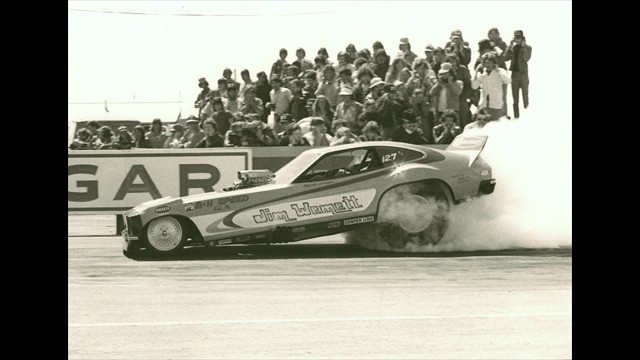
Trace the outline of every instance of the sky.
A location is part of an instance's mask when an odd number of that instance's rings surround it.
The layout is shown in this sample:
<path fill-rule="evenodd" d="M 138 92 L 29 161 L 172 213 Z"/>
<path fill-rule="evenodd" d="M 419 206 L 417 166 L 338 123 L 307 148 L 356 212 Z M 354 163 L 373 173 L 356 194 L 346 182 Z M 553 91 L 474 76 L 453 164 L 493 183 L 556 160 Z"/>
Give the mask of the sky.
<path fill-rule="evenodd" d="M 522 29 L 534 51 L 530 62 L 531 98 L 537 98 L 536 85 L 553 85 L 544 91 L 554 108 L 570 119 L 571 77 L 571 1 L 446 1 L 365 1 L 233 1 L 68 1 L 68 88 L 69 118 L 103 114 L 106 100 L 111 114 L 132 115 L 146 122 L 156 117 L 171 121 L 181 112 L 184 117 L 194 113 L 193 102 L 198 94 L 197 79 L 206 76 L 213 88 L 225 67 L 235 68 L 239 80 L 241 69 L 248 68 L 254 80 L 258 71 L 268 72 L 282 47 L 289 50 L 289 62 L 295 61 L 295 48 L 304 47 L 311 61 L 321 46 L 327 48 L 330 57 L 335 63 L 337 53 L 353 42 L 357 49 L 371 48 L 374 41 L 380 40 L 392 57 L 396 53 L 400 38 L 408 37 L 413 51 L 422 57 L 424 46 L 428 43 L 443 47 L 453 29 L 460 29 L 472 48 L 474 63 L 477 53 L 477 42 L 485 37 L 489 28 L 495 26 L 499 29 L 504 40 L 509 42 L 515 29 Z M 165 104 L 142 104 L 145 102 L 172 102 Z M 117 102 L 134 102 L 138 104 L 118 105 Z"/>

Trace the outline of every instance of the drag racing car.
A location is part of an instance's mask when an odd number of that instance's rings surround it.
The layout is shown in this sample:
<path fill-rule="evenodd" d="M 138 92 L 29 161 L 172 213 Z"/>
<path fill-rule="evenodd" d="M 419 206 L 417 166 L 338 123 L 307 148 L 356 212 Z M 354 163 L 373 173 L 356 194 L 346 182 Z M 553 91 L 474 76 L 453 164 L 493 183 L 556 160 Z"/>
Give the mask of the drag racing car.
<path fill-rule="evenodd" d="M 409 240 L 423 244 L 435 244 L 442 239 L 447 229 L 449 208 L 464 199 L 492 193 L 496 184 L 491 168 L 480 156 L 488 137 L 459 135 L 445 150 L 399 142 L 385 141 L 364 142 L 326 147 L 314 147 L 302 153 L 274 173 L 268 170 L 247 170 L 238 172 L 239 180 L 224 190 L 180 197 L 167 197 L 142 203 L 124 213 L 123 250 L 125 256 L 132 257 L 144 250 L 157 254 L 173 254 L 188 246 L 212 247 L 232 244 L 283 243 L 350 231 L 362 227 L 379 227 L 381 235 L 388 234 L 390 247 L 402 247 Z"/>

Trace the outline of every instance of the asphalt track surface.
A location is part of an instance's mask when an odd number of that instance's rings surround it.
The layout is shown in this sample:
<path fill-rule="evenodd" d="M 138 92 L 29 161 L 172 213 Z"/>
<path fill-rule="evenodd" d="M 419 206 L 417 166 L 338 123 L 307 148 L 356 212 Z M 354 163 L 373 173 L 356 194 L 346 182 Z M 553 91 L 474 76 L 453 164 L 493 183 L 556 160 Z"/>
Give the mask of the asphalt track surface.
<path fill-rule="evenodd" d="M 183 255 L 169 259 L 129 260 L 122 255 L 120 238 L 112 235 L 115 231 L 113 217 L 70 216 L 68 246 L 68 359 L 249 359 L 253 358 L 436 359 L 568 359 L 572 357 L 572 248 L 548 249 L 514 249 L 495 251 L 395 254 L 361 249 L 344 243 L 341 237 L 335 236 L 282 245 L 221 247 L 217 249 L 189 249 Z M 85 236 L 86 232 L 102 236 Z"/>

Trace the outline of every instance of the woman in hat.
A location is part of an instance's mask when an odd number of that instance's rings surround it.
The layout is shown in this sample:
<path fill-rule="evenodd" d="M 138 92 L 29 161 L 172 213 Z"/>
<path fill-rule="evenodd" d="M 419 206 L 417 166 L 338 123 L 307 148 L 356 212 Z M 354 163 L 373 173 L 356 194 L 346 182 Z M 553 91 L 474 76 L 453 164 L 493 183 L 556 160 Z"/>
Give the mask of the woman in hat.
<path fill-rule="evenodd" d="M 141 125 L 139 125 L 134 128 L 133 133 L 134 141 L 133 148 L 150 148 L 152 147 L 150 142 L 149 141 L 146 137 L 144 129 Z"/>

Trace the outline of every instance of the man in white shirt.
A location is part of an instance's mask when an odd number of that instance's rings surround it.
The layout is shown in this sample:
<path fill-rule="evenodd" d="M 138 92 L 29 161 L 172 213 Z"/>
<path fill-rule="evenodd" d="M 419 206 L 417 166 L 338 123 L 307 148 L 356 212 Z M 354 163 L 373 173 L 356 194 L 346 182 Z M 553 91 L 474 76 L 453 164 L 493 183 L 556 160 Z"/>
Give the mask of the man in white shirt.
<path fill-rule="evenodd" d="M 310 127 L 311 131 L 302 136 L 308 141 L 311 146 L 329 146 L 332 141 L 333 141 L 333 137 L 326 133 L 326 126 L 323 119 L 319 117 L 314 117 L 311 121 Z"/>
<path fill-rule="evenodd" d="M 482 63 L 476 69 L 472 83 L 472 89 L 482 88 L 479 108 L 486 108 L 492 119 L 496 120 L 507 115 L 503 104 L 503 84 L 511 84 L 511 79 L 505 70 L 497 66 L 498 60 L 494 53 L 490 52 L 482 55 Z"/>
<path fill-rule="evenodd" d="M 279 76 L 274 76 L 271 80 L 272 89 L 270 92 L 270 97 L 271 101 L 266 105 L 274 111 L 274 131 L 277 133 L 282 131 L 279 123 L 281 114 L 288 113 L 289 108 L 289 104 L 293 96 L 290 90 L 286 88 L 282 87 L 282 81 Z"/>

